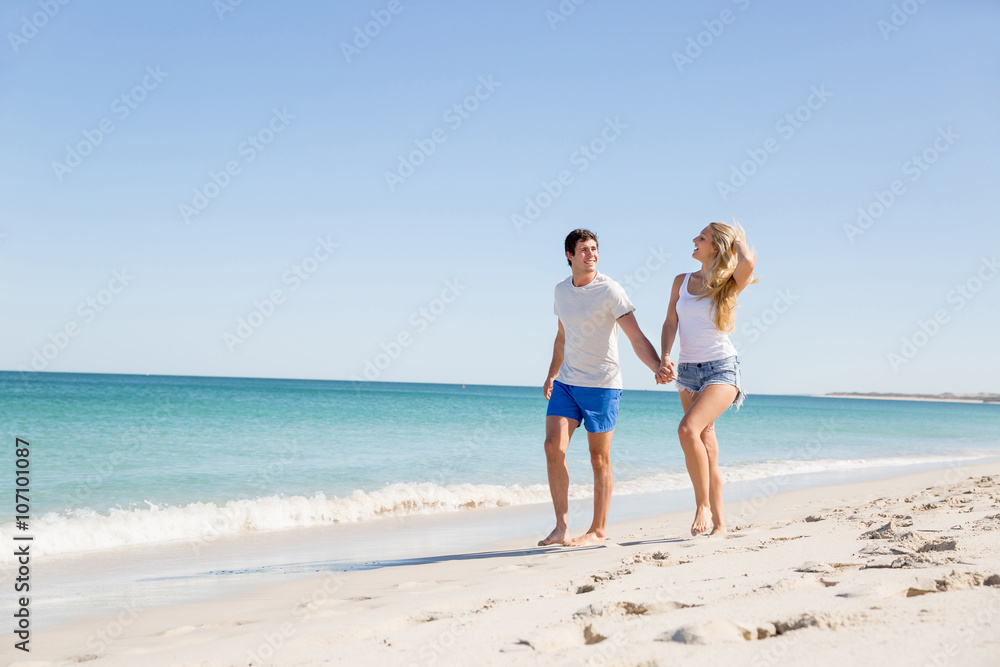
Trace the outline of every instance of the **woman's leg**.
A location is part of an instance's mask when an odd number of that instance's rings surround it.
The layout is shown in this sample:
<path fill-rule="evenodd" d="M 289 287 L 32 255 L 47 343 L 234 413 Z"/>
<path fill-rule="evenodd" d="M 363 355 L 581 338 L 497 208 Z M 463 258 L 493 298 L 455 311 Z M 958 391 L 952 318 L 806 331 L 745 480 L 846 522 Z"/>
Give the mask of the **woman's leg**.
<path fill-rule="evenodd" d="M 719 448 L 713 422 L 708 425 L 702 433 L 702 440 L 705 446 L 708 458 L 709 470 L 709 501 L 711 512 L 713 528 L 710 534 L 726 533 L 723 498 L 723 481 L 719 466 Z"/>
<path fill-rule="evenodd" d="M 703 448 L 699 443 L 687 444 L 691 439 L 686 439 L 679 426 L 678 431 L 681 446 L 684 453 L 686 466 L 694 490 L 696 505 L 696 514 L 694 523 L 691 530 L 693 535 L 698 533 L 695 526 L 700 526 L 703 521 L 702 515 L 703 509 L 708 503 L 708 497 L 709 483 L 706 475 L 708 464 Z M 686 389 L 679 388 L 678 392 L 684 412 L 686 417 L 694 402 L 699 395 Z"/>
<path fill-rule="evenodd" d="M 707 443 L 703 436 L 705 430 L 733 403 L 738 391 L 734 385 L 707 385 L 698 395 L 683 389 L 679 389 L 684 414 L 678 427 L 678 436 L 685 455 L 686 466 L 694 488 L 696 504 L 696 514 L 691 529 L 693 536 L 708 531 L 713 514 L 712 482 L 714 465 L 718 498 L 718 508 L 721 512 L 721 476 L 718 472 L 718 445 L 712 430 Z"/>

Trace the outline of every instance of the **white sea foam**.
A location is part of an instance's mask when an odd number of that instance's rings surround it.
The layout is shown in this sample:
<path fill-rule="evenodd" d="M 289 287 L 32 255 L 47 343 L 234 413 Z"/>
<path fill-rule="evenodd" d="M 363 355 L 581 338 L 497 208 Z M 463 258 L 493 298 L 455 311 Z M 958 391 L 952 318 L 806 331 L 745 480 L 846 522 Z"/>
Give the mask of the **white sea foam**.
<path fill-rule="evenodd" d="M 349 496 L 329 497 L 320 492 L 312 496 L 274 496 L 230 501 L 222 505 L 211 503 L 194 503 L 184 506 L 157 506 L 149 503 L 143 508 L 113 509 L 104 514 L 87 509 L 45 515 L 31 521 L 32 555 L 70 554 L 173 541 L 187 541 L 194 545 L 246 533 L 375 520 L 392 517 L 549 502 L 547 485 L 513 486 L 474 484 L 443 486 L 431 483 L 397 483 L 372 492 L 356 491 Z M 954 458 L 942 456 L 845 460 L 769 461 L 726 467 L 722 469 L 726 482 L 739 482 L 797 474 L 930 464 L 943 464 L 981 457 Z M 616 483 L 615 493 L 623 495 L 687 488 L 690 484 L 686 473 L 682 470 L 655 474 Z M 590 485 L 572 485 L 569 497 L 577 499 L 591 497 Z M 0 540 L 8 543 L 15 531 L 13 522 L 0 526 Z M 0 561 L 8 569 L 13 559 L 7 554 Z"/>
<path fill-rule="evenodd" d="M 890 457 L 866 459 L 835 459 L 758 461 L 740 465 L 724 466 L 720 468 L 725 483 L 744 482 L 768 478 L 779 478 L 791 475 L 834 472 L 880 468 L 899 468 L 916 465 L 943 465 L 983 459 L 989 455 L 985 454 L 980 456 L 932 456 Z M 642 477 L 622 483 L 616 483 L 615 494 L 629 494 L 653 492 L 690 487 L 690 483 L 686 472 L 666 472 Z"/>

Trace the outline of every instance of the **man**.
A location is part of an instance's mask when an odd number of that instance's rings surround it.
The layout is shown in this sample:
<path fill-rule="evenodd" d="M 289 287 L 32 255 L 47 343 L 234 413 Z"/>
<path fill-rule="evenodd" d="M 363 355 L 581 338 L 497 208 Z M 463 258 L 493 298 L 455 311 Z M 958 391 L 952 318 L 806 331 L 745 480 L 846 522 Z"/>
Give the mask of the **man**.
<path fill-rule="evenodd" d="M 578 546 L 604 543 L 613 484 L 610 450 L 622 386 L 617 347 L 619 325 L 629 339 L 636 354 L 655 374 L 660 370 L 660 359 L 654 347 L 641 331 L 633 314 L 634 307 L 620 285 L 597 271 L 598 255 L 597 237 L 588 230 L 576 229 L 565 238 L 565 254 L 573 274 L 555 287 L 555 313 L 558 318 L 558 331 L 555 341 L 552 360 L 542 391 L 549 401 L 546 420 L 545 450 L 549 485 L 556 516 L 556 527 L 538 546 L 561 544 Z M 587 431 L 594 476 L 594 512 L 592 524 L 587 533 L 574 539 L 569 538 L 568 492 L 569 482 L 566 454 L 572 434 L 582 421 Z"/>

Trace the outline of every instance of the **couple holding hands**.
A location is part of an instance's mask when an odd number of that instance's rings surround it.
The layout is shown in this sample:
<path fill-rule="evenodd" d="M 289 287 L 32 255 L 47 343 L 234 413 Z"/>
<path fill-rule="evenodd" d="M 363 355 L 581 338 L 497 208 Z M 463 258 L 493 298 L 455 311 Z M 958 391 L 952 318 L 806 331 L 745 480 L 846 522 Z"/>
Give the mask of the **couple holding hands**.
<path fill-rule="evenodd" d="M 678 435 L 695 493 L 696 509 L 691 535 L 725 533 L 721 475 L 718 464 L 719 449 L 713 422 L 732 405 L 738 409 L 743 400 L 737 351 L 727 336 L 734 329 L 737 295 L 756 279 L 754 272 L 755 257 L 741 228 L 713 221 L 694 238 L 693 258 L 701 263 L 701 270 L 675 277 L 662 330 L 660 356 L 641 330 L 633 313 L 635 309 L 620 284 L 597 271 L 598 245 L 596 234 L 580 228 L 565 237 L 565 254 L 573 274 L 555 287 L 555 312 L 559 322 L 551 363 L 543 391 L 548 401 L 545 442 L 549 486 L 556 515 L 556 527 L 538 546 L 560 544 L 578 546 L 604 543 L 613 485 L 610 450 L 622 387 L 618 355 L 618 326 L 626 334 L 636 355 L 654 372 L 658 385 L 676 381 L 684 415 L 678 427 Z M 582 422 L 586 428 L 594 476 L 594 513 L 591 528 L 584 534 L 571 540 L 569 532 L 567 447 L 574 431 Z M 681 349 L 676 364 L 669 354 L 678 333 Z"/>

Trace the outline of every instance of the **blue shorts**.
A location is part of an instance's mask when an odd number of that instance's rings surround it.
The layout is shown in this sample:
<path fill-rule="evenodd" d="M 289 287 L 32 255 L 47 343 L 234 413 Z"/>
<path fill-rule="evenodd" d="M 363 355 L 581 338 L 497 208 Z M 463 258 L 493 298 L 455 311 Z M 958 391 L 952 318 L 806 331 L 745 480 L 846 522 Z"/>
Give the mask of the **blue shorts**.
<path fill-rule="evenodd" d="M 733 385 L 739 390 L 732 404 L 738 410 L 746 396 L 741 387 L 741 377 L 739 360 L 737 356 L 731 356 L 723 359 L 697 363 L 689 362 L 677 364 L 677 376 L 676 383 L 679 387 L 699 394 L 707 385 L 718 384 Z"/>
<path fill-rule="evenodd" d="M 619 402 L 622 390 L 618 389 L 583 387 L 568 385 L 555 380 L 548 404 L 547 416 L 562 416 L 582 422 L 588 432 L 597 433 L 610 431 L 615 428 L 619 409 Z"/>

